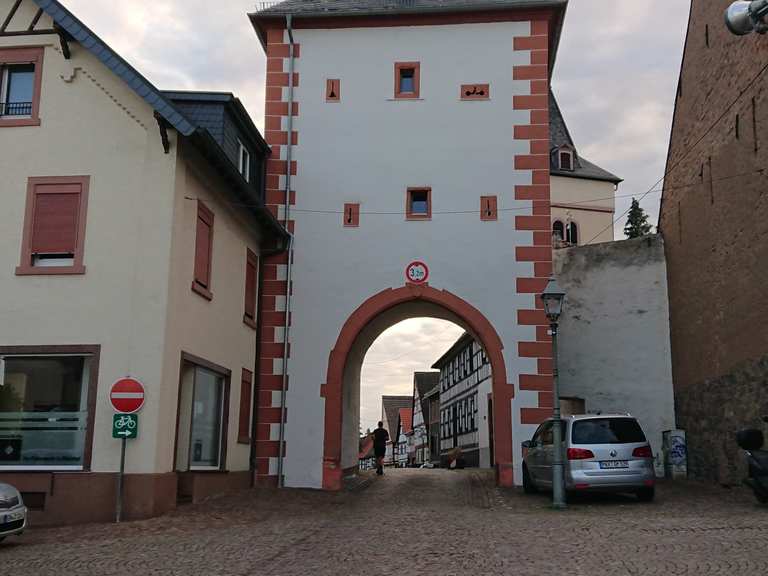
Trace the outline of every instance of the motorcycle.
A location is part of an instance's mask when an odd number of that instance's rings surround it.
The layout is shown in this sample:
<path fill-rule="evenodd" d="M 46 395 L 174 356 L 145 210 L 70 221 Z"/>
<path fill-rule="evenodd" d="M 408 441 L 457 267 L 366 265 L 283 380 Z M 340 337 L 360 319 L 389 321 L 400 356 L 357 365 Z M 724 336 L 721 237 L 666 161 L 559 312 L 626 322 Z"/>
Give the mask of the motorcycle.
<path fill-rule="evenodd" d="M 743 482 L 752 489 L 758 501 L 764 504 L 768 504 L 768 450 L 762 450 L 765 442 L 763 432 L 757 429 L 746 429 L 737 433 L 736 438 L 738 444 L 745 452 L 749 469 L 749 477 Z M 762 419 L 768 423 L 768 416 Z"/>

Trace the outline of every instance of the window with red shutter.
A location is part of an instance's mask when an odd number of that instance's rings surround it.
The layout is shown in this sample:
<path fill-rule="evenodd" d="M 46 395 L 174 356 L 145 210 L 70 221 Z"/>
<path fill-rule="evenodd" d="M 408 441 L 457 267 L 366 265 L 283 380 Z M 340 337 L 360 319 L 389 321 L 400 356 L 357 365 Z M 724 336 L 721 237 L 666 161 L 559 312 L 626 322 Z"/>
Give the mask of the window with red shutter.
<path fill-rule="evenodd" d="M 50 274 L 82 274 L 86 272 L 83 263 L 87 200 L 89 181 L 89 177 L 46 177 L 44 178 L 30 178 L 28 184 L 27 204 L 24 224 L 20 265 L 16 270 L 17 275 Z"/>
<path fill-rule="evenodd" d="M 250 443 L 251 433 L 252 393 L 253 373 L 246 369 L 242 369 L 239 417 L 238 438 L 238 443 L 242 443 L 246 444 Z"/>
<path fill-rule="evenodd" d="M 211 284 L 211 268 L 214 215 L 201 201 L 198 201 L 198 210 L 196 224 L 196 236 L 194 270 L 194 279 L 192 284 L 192 288 L 195 292 L 208 299 L 212 299 Z"/>
<path fill-rule="evenodd" d="M 258 267 L 258 258 L 252 251 L 247 249 L 246 270 L 245 293 L 244 312 L 243 322 L 255 329 L 256 327 L 256 307 L 257 289 Z"/>

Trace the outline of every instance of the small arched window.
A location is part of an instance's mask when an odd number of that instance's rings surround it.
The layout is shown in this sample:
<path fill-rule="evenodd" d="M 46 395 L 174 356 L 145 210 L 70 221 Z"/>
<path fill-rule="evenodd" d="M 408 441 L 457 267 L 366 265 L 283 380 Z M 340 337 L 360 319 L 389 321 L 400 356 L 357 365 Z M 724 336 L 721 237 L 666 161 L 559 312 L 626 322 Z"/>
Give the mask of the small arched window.
<path fill-rule="evenodd" d="M 565 229 L 564 225 L 562 221 L 557 220 L 553 224 L 552 234 L 553 236 L 553 241 L 556 243 L 564 241 L 565 237 Z"/>
<path fill-rule="evenodd" d="M 571 245 L 578 245 L 578 228 L 576 222 L 569 222 L 566 228 L 566 241 Z"/>
<path fill-rule="evenodd" d="M 561 170 L 573 171 L 574 169 L 573 154 L 572 150 L 565 148 L 561 148 L 558 153 L 559 159 L 559 166 Z"/>

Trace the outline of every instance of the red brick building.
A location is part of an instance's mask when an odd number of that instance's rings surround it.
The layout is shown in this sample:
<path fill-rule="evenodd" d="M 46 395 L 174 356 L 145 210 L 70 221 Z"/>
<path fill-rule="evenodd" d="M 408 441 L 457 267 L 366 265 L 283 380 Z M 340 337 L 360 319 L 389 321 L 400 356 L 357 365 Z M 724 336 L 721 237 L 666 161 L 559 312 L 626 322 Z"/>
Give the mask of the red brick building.
<path fill-rule="evenodd" d="M 760 426 L 760 416 L 768 414 L 768 204 L 768 182 L 765 170 L 768 160 L 768 38 L 756 34 L 739 38 L 729 33 L 723 22 L 723 13 L 732 0 L 693 0 L 676 102 L 662 204 L 660 227 L 665 239 L 669 281 L 672 350 L 678 425 L 688 431 L 689 469 L 694 476 L 729 484 L 739 480 L 740 454 L 734 440 L 734 432 L 744 426 Z"/>

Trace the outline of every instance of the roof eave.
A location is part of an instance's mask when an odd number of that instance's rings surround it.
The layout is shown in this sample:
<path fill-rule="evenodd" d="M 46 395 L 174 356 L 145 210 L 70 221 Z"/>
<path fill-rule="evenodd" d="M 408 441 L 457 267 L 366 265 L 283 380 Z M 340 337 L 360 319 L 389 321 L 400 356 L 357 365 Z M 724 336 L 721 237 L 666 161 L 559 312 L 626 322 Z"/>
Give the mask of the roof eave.
<path fill-rule="evenodd" d="M 564 171 L 552 169 L 551 168 L 550 173 L 551 176 L 555 176 L 571 178 L 608 182 L 618 184 L 624 181 L 624 180 L 616 176 L 610 175 L 602 176 L 580 174 L 577 172 Z"/>

